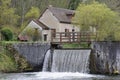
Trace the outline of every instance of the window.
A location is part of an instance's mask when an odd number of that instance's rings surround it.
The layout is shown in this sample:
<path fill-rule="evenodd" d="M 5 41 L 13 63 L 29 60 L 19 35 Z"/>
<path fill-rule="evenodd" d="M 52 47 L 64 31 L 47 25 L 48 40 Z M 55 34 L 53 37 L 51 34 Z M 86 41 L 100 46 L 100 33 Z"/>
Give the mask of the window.
<path fill-rule="evenodd" d="M 47 41 L 47 34 L 44 34 L 44 41 Z"/>
<path fill-rule="evenodd" d="M 65 29 L 65 37 L 68 37 L 69 33 L 68 34 L 69 30 L 70 29 Z"/>
<path fill-rule="evenodd" d="M 56 36 L 56 29 L 51 29 L 52 35 L 55 39 Z"/>

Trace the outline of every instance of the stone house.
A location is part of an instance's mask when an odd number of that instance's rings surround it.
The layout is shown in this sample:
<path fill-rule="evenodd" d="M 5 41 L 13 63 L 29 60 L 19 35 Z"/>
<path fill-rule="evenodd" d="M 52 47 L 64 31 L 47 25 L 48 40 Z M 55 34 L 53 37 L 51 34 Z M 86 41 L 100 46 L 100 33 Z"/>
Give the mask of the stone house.
<path fill-rule="evenodd" d="M 51 36 L 55 36 L 57 34 L 53 34 L 51 33 L 62 32 L 72 32 L 73 28 L 75 32 L 78 32 L 79 30 L 79 28 L 74 26 L 71 22 L 72 17 L 73 17 L 75 12 L 74 11 L 74 10 L 65 9 L 61 8 L 58 8 L 50 6 L 49 7 L 44 10 L 44 11 L 37 20 L 34 20 L 30 21 L 30 22 L 27 26 L 21 33 L 19 36 L 20 41 L 21 40 L 20 38 L 22 37 L 24 32 L 25 32 L 27 28 L 31 28 L 30 27 L 34 29 L 37 28 L 38 28 L 39 31 L 41 35 L 41 40 L 44 41 L 51 42 Z M 27 40 L 32 40 L 29 38 L 27 38 Z"/>

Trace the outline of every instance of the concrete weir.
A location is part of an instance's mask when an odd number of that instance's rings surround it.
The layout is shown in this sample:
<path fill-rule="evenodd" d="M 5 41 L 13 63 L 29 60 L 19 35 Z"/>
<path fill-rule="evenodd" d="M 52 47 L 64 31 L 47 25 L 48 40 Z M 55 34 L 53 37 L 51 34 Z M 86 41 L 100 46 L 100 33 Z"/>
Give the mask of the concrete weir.
<path fill-rule="evenodd" d="M 93 42 L 92 45 L 92 50 L 93 48 L 91 55 L 91 59 L 90 57 L 91 61 L 90 59 L 91 72 L 93 73 L 97 73 L 106 74 L 104 73 L 109 74 L 107 73 L 114 74 L 116 72 L 120 72 L 120 44 L 119 40 L 118 42 L 113 41 L 113 42 L 108 41 L 110 42 L 105 41 L 107 42 L 104 41 L 102 42 Z"/>
<path fill-rule="evenodd" d="M 46 54 L 44 62 L 43 71 L 59 72 L 76 72 L 89 73 L 89 57 L 91 50 L 92 49 L 54 49 L 51 53 L 50 49 Z"/>
<path fill-rule="evenodd" d="M 38 70 L 42 69 L 44 59 L 45 55 L 48 50 L 49 48 L 50 50 L 50 44 L 46 43 L 17 43 L 13 44 L 15 49 L 17 50 L 19 54 L 26 58 L 29 63 L 31 64 L 34 69 L 35 71 L 35 69 Z"/>
<path fill-rule="evenodd" d="M 74 72 L 91 73 L 99 73 L 103 74 L 108 73 L 120 72 L 120 42 L 92 42 L 91 49 L 56 49 L 51 48 L 51 44 L 45 43 L 16 43 L 15 42 L 14 47 L 18 52 L 19 54 L 26 58 L 29 63 L 34 67 L 34 71 L 36 68 L 36 71 L 43 71 L 60 72 Z"/>

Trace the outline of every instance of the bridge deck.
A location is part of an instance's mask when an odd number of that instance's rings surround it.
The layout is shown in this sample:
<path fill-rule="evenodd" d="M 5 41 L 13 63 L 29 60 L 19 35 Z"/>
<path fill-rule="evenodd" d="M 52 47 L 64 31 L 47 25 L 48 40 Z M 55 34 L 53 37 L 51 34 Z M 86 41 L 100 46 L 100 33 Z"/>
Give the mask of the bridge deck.
<path fill-rule="evenodd" d="M 53 34 L 52 33 L 51 42 L 54 43 L 74 43 L 87 42 L 95 41 L 96 39 L 96 34 L 91 32 L 57 32 Z"/>

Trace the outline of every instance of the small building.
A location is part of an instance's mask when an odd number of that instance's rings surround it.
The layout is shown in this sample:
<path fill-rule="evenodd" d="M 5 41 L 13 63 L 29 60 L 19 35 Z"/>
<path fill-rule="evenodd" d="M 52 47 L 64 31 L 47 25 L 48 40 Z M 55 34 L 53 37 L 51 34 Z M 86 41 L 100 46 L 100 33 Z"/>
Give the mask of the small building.
<path fill-rule="evenodd" d="M 56 36 L 56 32 L 72 32 L 73 28 L 75 32 L 78 32 L 79 30 L 79 28 L 74 26 L 71 22 L 72 20 L 73 15 L 74 16 L 75 12 L 76 11 L 67 9 L 59 8 L 58 8 L 50 6 L 49 7 L 44 10 L 44 11 L 37 20 L 34 20 L 30 21 L 30 22 L 27 26 L 21 33 L 19 36 L 19 37 L 22 36 L 28 36 L 28 41 L 33 39 L 31 37 L 26 34 L 25 34 L 27 29 L 30 28 L 34 29 L 37 28 L 39 32 L 40 36 L 41 39 L 39 40 L 44 41 L 51 42 L 51 36 L 55 36 L 54 37 Z"/>
<path fill-rule="evenodd" d="M 45 25 L 38 20 L 34 20 L 30 21 L 30 22 L 26 27 L 19 35 L 18 37 L 20 41 L 34 41 L 35 36 L 37 39 L 37 41 L 50 41 L 50 38 L 51 32 L 50 28 Z M 38 34 L 36 37 L 35 30 L 37 30 Z M 48 35 L 49 35 L 49 36 L 48 37 Z"/>

